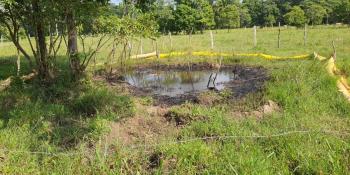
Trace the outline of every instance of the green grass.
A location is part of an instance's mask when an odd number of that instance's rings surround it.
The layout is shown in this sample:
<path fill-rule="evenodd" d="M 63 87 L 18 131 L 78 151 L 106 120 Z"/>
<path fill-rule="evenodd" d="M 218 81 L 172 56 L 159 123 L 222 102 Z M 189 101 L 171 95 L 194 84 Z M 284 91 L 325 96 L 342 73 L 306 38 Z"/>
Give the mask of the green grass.
<path fill-rule="evenodd" d="M 135 103 L 147 107 L 151 105 L 153 99 L 145 97 L 140 100 L 127 93 L 110 88 L 104 83 L 93 81 L 89 78 L 72 84 L 65 70 L 52 86 L 44 87 L 35 81 L 24 83 L 17 80 L 5 91 L 0 93 L 0 174 L 168 174 L 341 174 L 350 174 L 350 148 L 349 125 L 350 105 L 337 89 L 335 79 L 327 74 L 324 63 L 313 60 L 291 61 L 269 61 L 258 58 L 226 58 L 223 63 L 230 64 L 260 65 L 267 68 L 271 77 L 262 93 L 252 94 L 241 101 L 233 102 L 224 100 L 220 103 L 206 104 L 186 104 L 170 108 L 172 118 L 180 118 L 185 121 L 176 137 L 165 139 L 159 139 L 158 145 L 147 147 L 116 146 L 108 150 L 105 157 L 104 136 L 110 131 L 109 124 L 124 118 L 131 117 L 140 110 Z M 331 41 L 336 40 L 338 56 L 337 65 L 345 74 L 349 76 L 350 40 L 349 28 L 318 27 L 309 29 L 308 46 L 303 46 L 303 31 L 298 29 L 282 29 L 282 47 L 277 49 L 277 29 L 258 29 L 258 48 L 252 48 L 252 29 L 241 29 L 233 30 L 229 33 L 225 30 L 214 32 L 216 51 L 259 52 L 282 56 L 295 55 L 316 51 L 326 56 L 332 52 Z M 15 51 L 7 42 L 0 45 L 0 80 L 16 74 Z M 253 116 L 241 117 L 235 116 L 235 110 L 252 111 L 269 100 L 273 100 L 281 107 L 280 111 L 259 119 Z M 132 65 L 147 64 L 170 64 L 216 61 L 209 58 L 186 58 L 173 58 L 158 60 L 134 60 L 127 63 Z M 208 31 L 203 35 L 193 35 L 192 41 L 193 45 L 192 50 L 210 50 L 210 41 Z M 280 137 L 258 138 L 239 138 L 222 139 L 218 137 L 231 136 L 271 135 L 289 131 L 312 131 L 308 133 L 300 133 Z M 188 36 L 173 36 L 175 50 L 188 50 Z M 167 37 L 162 37 L 159 42 L 161 51 L 166 52 L 171 51 L 166 42 Z M 152 47 L 150 41 L 145 41 L 145 52 L 150 52 Z M 103 63 L 107 50 L 99 53 L 99 61 Z M 187 141 L 199 137 L 216 137 L 214 139 Z M 22 75 L 29 71 L 24 62 Z M 185 143 L 173 144 L 178 141 Z M 63 71 L 65 65 L 61 64 Z"/>

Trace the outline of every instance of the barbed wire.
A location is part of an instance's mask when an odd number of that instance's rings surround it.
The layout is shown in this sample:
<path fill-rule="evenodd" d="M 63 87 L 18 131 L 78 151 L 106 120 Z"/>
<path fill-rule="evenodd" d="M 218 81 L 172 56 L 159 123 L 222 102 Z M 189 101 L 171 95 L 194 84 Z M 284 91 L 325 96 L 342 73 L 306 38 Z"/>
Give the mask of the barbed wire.
<path fill-rule="evenodd" d="M 192 142 L 210 140 L 214 140 L 219 139 L 217 140 L 239 139 L 262 139 L 283 137 L 288 136 L 300 134 L 302 135 L 314 133 L 321 134 L 328 134 L 340 136 L 350 136 L 350 133 L 346 131 L 338 131 L 322 130 L 318 131 L 306 130 L 300 130 L 296 131 L 289 131 L 277 133 L 269 135 L 241 135 L 219 136 L 212 136 L 196 138 L 192 138 L 188 139 L 162 143 L 154 144 L 150 144 L 128 145 L 124 145 L 127 149 L 131 149 L 133 150 L 143 148 L 152 148 L 162 146 L 180 144 Z M 72 156 L 81 155 L 85 153 L 83 152 L 75 152 L 71 153 L 63 152 L 55 152 L 33 151 L 15 150 L 3 148 L 0 148 L 1 153 L 2 152 L 12 153 L 35 154 L 39 155 L 56 156 L 68 156 L 68 157 Z M 105 149 L 106 151 L 106 147 L 105 145 Z M 106 152 L 105 155 L 106 157 Z M 0 157 L 1 159 L 1 154 Z"/>

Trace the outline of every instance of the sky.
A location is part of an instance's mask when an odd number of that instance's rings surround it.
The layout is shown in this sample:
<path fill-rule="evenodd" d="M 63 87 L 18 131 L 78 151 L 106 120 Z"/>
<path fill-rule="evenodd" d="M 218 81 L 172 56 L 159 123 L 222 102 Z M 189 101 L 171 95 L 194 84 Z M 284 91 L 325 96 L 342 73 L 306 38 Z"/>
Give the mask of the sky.
<path fill-rule="evenodd" d="M 111 0 L 112 3 L 118 4 L 123 0 Z"/>

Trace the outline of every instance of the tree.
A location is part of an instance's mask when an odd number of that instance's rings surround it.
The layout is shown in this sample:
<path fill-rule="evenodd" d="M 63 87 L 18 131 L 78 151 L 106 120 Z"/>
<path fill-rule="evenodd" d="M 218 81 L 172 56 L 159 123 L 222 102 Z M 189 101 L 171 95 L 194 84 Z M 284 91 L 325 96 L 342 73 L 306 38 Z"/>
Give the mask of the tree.
<path fill-rule="evenodd" d="M 136 8 L 140 9 L 143 12 L 149 12 L 153 10 L 154 7 L 155 9 L 156 3 L 157 0 L 139 0 L 135 2 Z"/>
<path fill-rule="evenodd" d="M 175 22 L 176 26 L 174 26 L 175 31 L 179 32 L 180 31 L 185 31 L 188 33 L 195 32 L 198 30 L 202 31 L 206 29 L 210 28 L 215 25 L 213 9 L 207 0 L 199 0 L 195 1 L 189 0 L 176 0 L 177 6 L 176 5 L 176 10 L 174 12 Z"/>
<path fill-rule="evenodd" d="M 277 19 L 278 19 L 279 14 L 279 10 L 274 0 L 243 0 L 242 4 L 244 8 L 247 8 L 251 17 L 252 21 L 253 24 L 258 25 L 271 25 L 275 24 Z"/>
<path fill-rule="evenodd" d="M 238 7 L 235 5 L 230 5 L 223 7 L 219 7 L 217 13 L 217 21 L 216 19 L 217 26 L 220 26 L 220 28 L 225 28 L 229 29 L 235 27 L 239 27 L 240 25 L 240 13 Z"/>
<path fill-rule="evenodd" d="M 78 0 L 60 0 L 57 5 L 59 6 L 61 12 L 63 12 L 62 16 L 64 16 L 66 20 L 67 31 L 68 37 L 68 41 L 67 48 L 69 56 L 70 68 L 73 76 L 78 79 L 85 69 L 85 66 L 81 62 L 79 57 L 78 42 L 78 31 L 77 26 L 78 26 L 87 21 L 91 21 L 91 19 L 95 18 L 100 8 L 105 6 L 109 0 L 88 0 L 84 1 Z"/>
<path fill-rule="evenodd" d="M 214 12 L 211 5 L 209 4 L 207 0 L 197 0 L 197 3 L 195 7 L 196 11 L 198 12 L 196 17 L 196 21 L 197 29 L 201 31 L 203 33 L 204 30 L 210 28 L 215 25 L 214 16 Z"/>
<path fill-rule="evenodd" d="M 273 26 L 273 24 L 276 24 L 276 21 L 279 15 L 279 10 L 276 3 L 275 4 L 274 0 L 266 0 L 261 2 L 262 4 L 261 9 L 260 7 L 262 18 L 262 23 L 260 24 L 267 26 Z"/>
<path fill-rule="evenodd" d="M 304 5 L 305 11 L 306 12 L 305 14 L 307 18 L 308 21 L 313 25 L 317 25 L 322 24 L 323 20 L 327 15 L 327 12 L 325 8 L 318 4 L 314 3 L 308 3 Z"/>
<path fill-rule="evenodd" d="M 240 27 L 244 27 L 242 26 L 246 27 L 251 25 L 252 20 L 248 9 L 244 7 L 240 8 Z"/>
<path fill-rule="evenodd" d="M 32 53 L 34 56 L 39 77 L 44 82 L 49 82 L 53 79 L 54 75 L 53 64 L 54 57 L 51 53 L 51 50 L 55 49 L 55 42 L 58 38 L 53 40 L 51 36 L 49 44 L 46 38 L 46 34 L 50 28 L 46 25 L 55 20 L 53 17 L 56 9 L 54 4 L 46 1 L 34 0 L 0 0 L 0 14 L 0 23 L 5 26 L 9 34 L 9 38 L 17 48 L 27 59 L 32 66 L 33 66 L 31 58 L 26 50 L 24 49 L 19 41 L 19 33 L 22 28 L 25 31 Z M 34 33 L 35 41 L 35 46 L 32 42 L 29 36 L 30 29 Z M 51 9 L 51 11 L 44 10 L 46 9 Z"/>
<path fill-rule="evenodd" d="M 155 17 L 159 26 L 159 30 L 164 33 L 166 33 L 170 31 L 172 31 L 172 29 L 174 26 L 175 18 L 174 16 L 172 7 L 166 4 L 164 4 L 164 1 L 160 1 L 162 2 L 158 3 L 155 11 Z"/>
<path fill-rule="evenodd" d="M 341 0 L 341 3 L 335 8 L 334 13 L 338 22 L 342 22 L 345 23 L 350 24 L 350 0 Z"/>
<path fill-rule="evenodd" d="M 196 15 L 197 11 L 189 6 L 184 4 L 179 4 L 174 12 L 175 24 L 174 29 L 176 32 L 185 31 L 188 33 L 190 33 L 195 29 Z"/>
<path fill-rule="evenodd" d="M 286 24 L 295 26 L 299 27 L 303 26 L 306 22 L 306 19 L 304 11 L 298 6 L 293 6 L 295 7 L 292 7 L 291 11 L 284 15 L 284 19 Z"/>
<path fill-rule="evenodd" d="M 262 25 L 262 23 L 261 16 L 262 18 L 261 11 L 261 2 L 258 2 L 261 0 L 243 0 L 242 3 L 243 8 L 244 8 L 248 9 L 249 15 L 250 13 L 251 20 L 254 25 Z"/>

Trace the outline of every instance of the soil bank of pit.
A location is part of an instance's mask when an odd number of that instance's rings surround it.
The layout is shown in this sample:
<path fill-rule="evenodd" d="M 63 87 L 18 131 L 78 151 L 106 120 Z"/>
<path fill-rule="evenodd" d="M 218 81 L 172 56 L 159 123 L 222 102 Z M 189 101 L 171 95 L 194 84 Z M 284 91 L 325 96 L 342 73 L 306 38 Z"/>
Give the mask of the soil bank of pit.
<path fill-rule="evenodd" d="M 254 67 L 238 65 L 222 65 L 219 71 L 215 65 L 209 64 L 193 64 L 191 65 L 161 65 L 150 67 L 144 67 L 135 69 L 124 74 L 123 79 L 126 82 L 138 92 L 142 92 L 143 95 L 152 95 L 158 105 L 175 105 L 183 103 L 187 101 L 192 102 L 196 102 L 199 94 L 206 91 L 213 90 L 218 92 L 226 89 L 232 91 L 233 98 L 238 98 L 250 93 L 256 92 L 262 89 L 264 82 L 268 77 L 265 69 L 261 67 Z"/>

